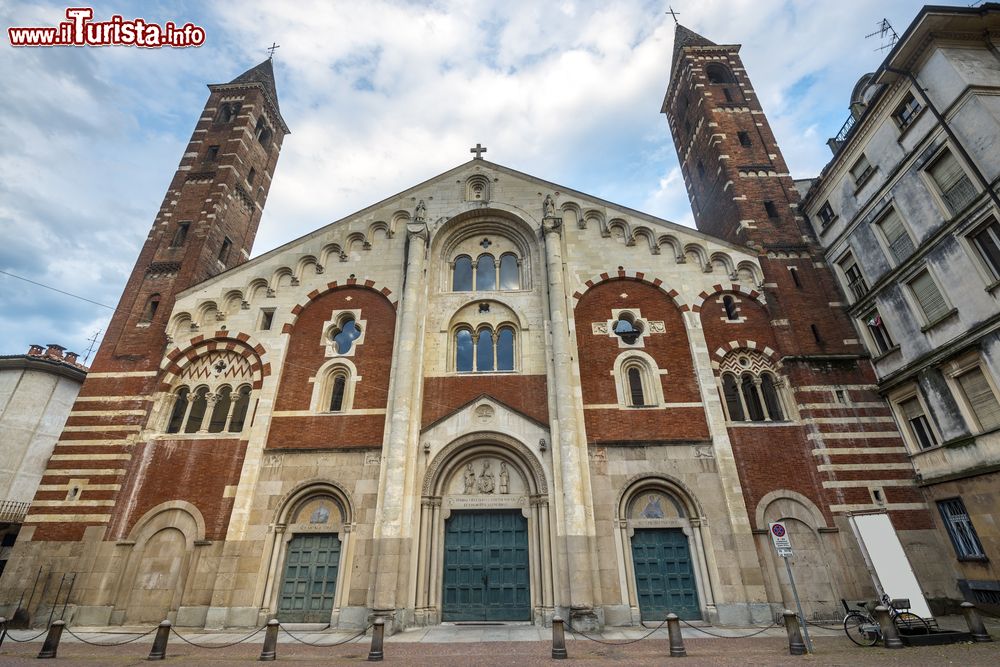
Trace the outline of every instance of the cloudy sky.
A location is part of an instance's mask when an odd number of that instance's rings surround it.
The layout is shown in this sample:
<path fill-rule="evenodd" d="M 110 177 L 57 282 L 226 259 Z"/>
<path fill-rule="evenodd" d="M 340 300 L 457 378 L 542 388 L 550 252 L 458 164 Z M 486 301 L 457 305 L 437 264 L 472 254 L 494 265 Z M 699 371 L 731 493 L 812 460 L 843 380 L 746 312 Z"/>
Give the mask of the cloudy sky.
<path fill-rule="evenodd" d="M 492 161 L 686 225 L 693 220 L 664 118 L 659 112 L 669 72 L 674 26 L 665 2 L 636 0 L 498 0 L 415 2 L 348 1 L 96 2 L 95 21 L 117 14 L 154 22 L 196 23 L 207 30 L 205 46 L 187 49 L 89 48 L 10 48 L 6 27 L 56 25 L 67 5 L 0 0 L 0 83 L 0 269 L 106 304 L 115 304 L 207 97 L 206 83 L 225 83 L 266 57 L 265 46 L 278 42 L 275 64 L 280 105 L 293 134 L 285 140 L 254 251 L 254 256 L 469 160 L 469 147 L 481 141 Z M 830 157 L 825 142 L 846 120 L 848 95 L 858 77 L 881 62 L 880 40 L 865 38 L 885 16 L 901 34 L 923 3 L 912 0 L 674 0 L 680 22 L 718 43 L 743 43 L 742 56 L 795 178 L 816 175 Z M 0 354 L 22 354 L 30 343 L 59 343 L 82 353 L 111 315 L 107 309 L 0 274 Z"/>

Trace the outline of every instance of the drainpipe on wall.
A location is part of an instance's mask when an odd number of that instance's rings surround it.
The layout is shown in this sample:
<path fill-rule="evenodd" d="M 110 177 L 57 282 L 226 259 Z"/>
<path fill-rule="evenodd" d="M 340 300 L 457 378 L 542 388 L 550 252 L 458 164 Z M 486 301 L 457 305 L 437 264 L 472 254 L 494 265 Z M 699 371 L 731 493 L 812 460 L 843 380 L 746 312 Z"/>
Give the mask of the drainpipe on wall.
<path fill-rule="evenodd" d="M 925 105 L 931 112 L 974 173 L 982 187 L 986 190 L 996 207 L 1000 210 L 1000 199 L 988 182 L 976 163 L 971 157 L 959 139 L 952 130 L 944 118 L 931 101 L 925 90 L 915 75 L 909 71 L 895 68 L 885 65 L 884 70 L 897 74 L 906 76 L 916 88 Z"/>

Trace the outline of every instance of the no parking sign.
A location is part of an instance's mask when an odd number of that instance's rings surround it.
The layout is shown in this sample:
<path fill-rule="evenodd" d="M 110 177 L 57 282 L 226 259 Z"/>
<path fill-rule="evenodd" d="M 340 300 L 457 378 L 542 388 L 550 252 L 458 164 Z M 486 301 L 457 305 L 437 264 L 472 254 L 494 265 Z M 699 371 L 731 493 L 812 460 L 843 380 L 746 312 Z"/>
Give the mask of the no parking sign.
<path fill-rule="evenodd" d="M 786 528 L 783 522 L 773 522 L 768 524 L 770 536 L 779 556 L 784 557 L 788 557 L 792 556 L 792 549 Z"/>

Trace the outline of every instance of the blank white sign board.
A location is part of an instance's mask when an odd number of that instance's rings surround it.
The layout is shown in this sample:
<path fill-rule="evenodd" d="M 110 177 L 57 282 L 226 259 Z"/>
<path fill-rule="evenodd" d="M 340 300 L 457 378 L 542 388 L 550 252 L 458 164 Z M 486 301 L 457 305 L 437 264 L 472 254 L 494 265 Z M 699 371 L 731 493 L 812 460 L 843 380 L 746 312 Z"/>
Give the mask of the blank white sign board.
<path fill-rule="evenodd" d="M 849 517 L 876 582 L 876 586 L 881 588 L 890 598 L 909 598 L 911 606 L 910 611 L 926 619 L 931 619 L 932 616 L 919 584 L 887 513 L 854 515 Z"/>

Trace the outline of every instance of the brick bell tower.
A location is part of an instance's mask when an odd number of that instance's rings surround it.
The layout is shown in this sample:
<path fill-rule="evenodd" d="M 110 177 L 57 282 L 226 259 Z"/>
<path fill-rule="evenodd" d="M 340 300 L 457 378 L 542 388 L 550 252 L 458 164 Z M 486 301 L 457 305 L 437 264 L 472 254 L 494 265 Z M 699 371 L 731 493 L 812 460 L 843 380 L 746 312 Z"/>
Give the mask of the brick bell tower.
<path fill-rule="evenodd" d="M 228 83 L 209 85 L 210 94 L 136 262 L 89 373 L 54 451 L 59 456 L 49 462 L 41 489 L 66 488 L 38 491 L 25 524 L 36 526 L 29 540 L 80 540 L 88 527 L 107 525 L 130 464 L 130 452 L 148 418 L 161 373 L 159 366 L 168 342 L 166 330 L 176 293 L 248 260 L 284 138 L 289 132 L 279 110 L 272 63 L 269 58 Z M 78 484 L 82 493 L 74 494 L 72 487 Z"/>
<path fill-rule="evenodd" d="M 799 195 L 739 55 L 740 45 L 718 45 L 679 24 L 676 29 L 670 81 L 661 111 L 666 113 L 698 230 L 748 248 L 759 256 L 764 275 L 763 285 L 779 341 L 798 354 L 821 355 L 859 355 L 865 352 L 840 302 L 838 285 L 831 271 L 822 264 L 823 258 L 809 227 L 799 211 Z"/>
<path fill-rule="evenodd" d="M 740 45 L 719 45 L 678 24 L 676 28 L 670 79 L 661 111 L 666 114 L 698 229 L 736 244 L 757 255 L 763 274 L 758 290 L 767 302 L 757 323 L 733 324 L 724 339 L 708 340 L 710 350 L 728 350 L 727 341 L 772 339 L 776 345 L 777 362 L 796 412 L 785 420 L 753 430 L 735 422 L 727 426 L 751 518 L 765 504 L 764 497 L 792 490 L 816 504 L 829 526 L 824 549 L 857 555 L 847 517 L 849 513 L 887 511 L 906 548 L 911 541 L 933 540 L 933 523 L 917 487 L 888 405 L 874 388 L 874 372 L 847 312 L 838 285 L 799 207 L 799 195 L 739 55 Z M 765 539 L 757 545 L 762 559 L 774 557 Z M 839 580 L 845 587 L 852 577 L 845 574 Z M 753 526 L 759 532 L 766 531 L 766 524 Z M 856 560 L 850 567 L 864 568 Z"/>

